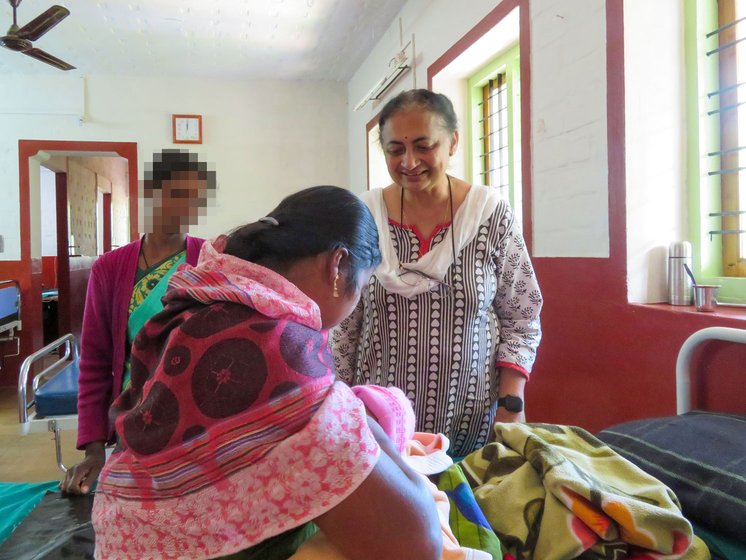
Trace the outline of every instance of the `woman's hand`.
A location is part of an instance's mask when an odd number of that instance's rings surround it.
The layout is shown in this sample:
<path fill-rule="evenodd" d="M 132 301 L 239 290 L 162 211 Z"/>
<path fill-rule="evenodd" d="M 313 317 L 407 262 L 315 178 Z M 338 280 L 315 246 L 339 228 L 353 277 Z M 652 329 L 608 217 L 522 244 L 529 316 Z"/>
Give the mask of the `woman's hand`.
<path fill-rule="evenodd" d="M 96 481 L 105 462 L 105 454 L 104 443 L 99 441 L 90 443 L 86 445 L 85 454 L 85 458 L 79 463 L 69 469 L 66 474 L 65 478 L 60 484 L 60 488 L 63 493 L 78 495 L 88 494 Z"/>

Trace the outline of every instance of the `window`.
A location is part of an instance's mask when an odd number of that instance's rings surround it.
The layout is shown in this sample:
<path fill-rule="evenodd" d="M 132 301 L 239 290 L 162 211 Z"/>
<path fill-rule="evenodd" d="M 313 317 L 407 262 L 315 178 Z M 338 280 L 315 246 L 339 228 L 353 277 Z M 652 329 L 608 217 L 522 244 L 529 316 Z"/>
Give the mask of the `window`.
<path fill-rule="evenodd" d="M 474 181 L 499 189 L 515 210 L 516 220 L 521 220 L 520 150 L 520 72 L 519 49 L 516 45 L 490 62 L 471 76 L 468 81 L 468 85 L 472 110 L 471 137 L 471 175 Z"/>
<path fill-rule="evenodd" d="M 718 47 L 708 52 L 707 56 L 718 56 L 719 90 L 707 94 L 712 97 L 719 97 L 719 108 L 710 110 L 709 115 L 718 118 L 720 127 L 720 141 L 719 150 L 710 156 L 720 158 L 720 169 L 709 172 L 720 175 L 722 206 L 721 214 L 724 276 L 746 277 L 746 42 L 746 0 L 718 0 L 718 28 L 707 35 L 718 36 Z"/>
<path fill-rule="evenodd" d="M 721 284 L 719 302 L 746 303 L 746 0 L 688 0 L 686 10 L 687 81 L 689 145 L 688 169 L 689 183 L 689 226 L 695 246 L 695 271 L 700 282 Z"/>
<path fill-rule="evenodd" d="M 480 122 L 482 134 L 481 140 L 482 148 L 480 156 L 481 169 L 480 176 L 484 185 L 498 188 L 507 194 L 509 187 L 509 161 L 507 79 L 506 72 L 502 71 L 492 78 L 482 87 L 481 118 Z"/>

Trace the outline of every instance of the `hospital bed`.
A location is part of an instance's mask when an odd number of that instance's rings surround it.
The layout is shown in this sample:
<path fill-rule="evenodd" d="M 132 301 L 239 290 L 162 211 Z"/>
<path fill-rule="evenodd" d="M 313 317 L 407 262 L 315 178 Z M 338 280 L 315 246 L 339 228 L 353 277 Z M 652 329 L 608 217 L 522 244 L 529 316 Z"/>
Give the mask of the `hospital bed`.
<path fill-rule="evenodd" d="M 676 367 L 677 395 L 677 415 L 626 422 L 600 431 L 598 437 L 618 453 L 671 488 L 680 500 L 684 516 L 694 525 L 695 531 L 708 545 L 714 558 L 737 559 L 746 558 L 746 416 L 699 410 L 692 410 L 691 380 L 698 372 L 692 370 L 691 362 L 694 352 L 706 342 L 716 340 L 746 345 L 746 329 L 711 327 L 695 332 L 686 340 L 679 351 Z M 746 391 L 742 385 L 736 388 L 746 400 Z M 746 374 L 746 363 L 741 373 Z"/>

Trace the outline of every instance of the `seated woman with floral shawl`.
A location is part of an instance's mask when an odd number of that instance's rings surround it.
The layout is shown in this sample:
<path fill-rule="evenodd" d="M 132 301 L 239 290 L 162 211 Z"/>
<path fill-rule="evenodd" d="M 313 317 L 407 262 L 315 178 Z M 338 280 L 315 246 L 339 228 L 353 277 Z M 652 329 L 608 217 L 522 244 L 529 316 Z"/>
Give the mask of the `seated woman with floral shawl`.
<path fill-rule="evenodd" d="M 348 386 L 336 379 L 326 331 L 351 313 L 380 258 L 375 222 L 364 204 L 348 191 L 335 187 L 314 187 L 287 197 L 270 215 L 204 245 L 196 267 L 184 266 L 170 280 L 163 311 L 146 323 L 132 345 L 131 386 L 115 401 L 111 411 L 121 443 L 102 471 L 93 511 L 97 558 L 214 558 L 243 552 L 235 557 L 254 558 L 260 550 L 278 552 L 270 543 L 306 529 L 311 521 L 349 559 L 407 558 L 412 560 L 440 558 L 441 534 L 434 502 L 422 479 L 402 461 L 396 426 L 389 430 L 393 443 Z"/>

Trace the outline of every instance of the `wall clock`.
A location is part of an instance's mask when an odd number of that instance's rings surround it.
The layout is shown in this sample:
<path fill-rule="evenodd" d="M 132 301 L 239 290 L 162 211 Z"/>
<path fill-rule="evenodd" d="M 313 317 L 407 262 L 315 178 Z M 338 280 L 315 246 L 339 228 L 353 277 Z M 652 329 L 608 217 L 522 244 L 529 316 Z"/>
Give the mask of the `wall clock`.
<path fill-rule="evenodd" d="M 195 115 L 173 114 L 172 119 L 173 143 L 202 144 L 202 115 Z"/>

